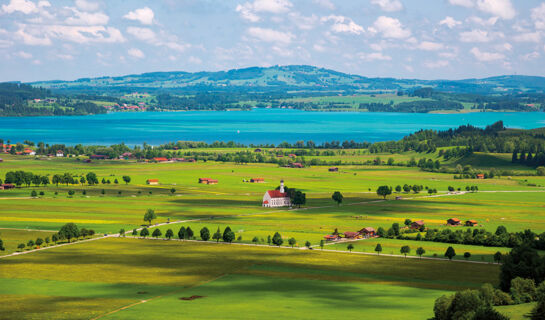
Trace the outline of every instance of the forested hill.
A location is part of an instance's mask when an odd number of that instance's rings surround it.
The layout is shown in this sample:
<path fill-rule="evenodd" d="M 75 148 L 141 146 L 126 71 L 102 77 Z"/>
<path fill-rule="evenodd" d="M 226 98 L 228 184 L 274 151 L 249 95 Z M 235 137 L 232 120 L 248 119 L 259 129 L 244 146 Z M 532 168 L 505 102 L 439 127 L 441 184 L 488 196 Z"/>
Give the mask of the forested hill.
<path fill-rule="evenodd" d="M 73 81 L 45 81 L 32 83 L 33 86 L 51 89 L 57 92 L 118 93 L 127 93 L 136 91 L 180 93 L 213 92 L 262 92 L 313 91 L 376 92 L 408 90 L 423 87 L 430 87 L 439 91 L 463 93 L 477 93 L 482 94 L 516 92 L 545 92 L 545 77 L 515 76 L 504 76 L 482 79 L 470 79 L 453 81 L 449 80 L 430 80 L 379 78 L 371 78 L 312 66 L 300 65 L 290 65 L 288 66 L 258 67 L 212 72 L 157 72 L 114 77 L 84 78 Z"/>
<path fill-rule="evenodd" d="M 37 88 L 26 84 L 10 83 L 0 83 L 0 116 L 32 116 L 55 115 L 85 115 L 90 114 L 105 113 L 105 109 L 83 98 L 67 97 L 57 94 L 53 94 L 50 90 L 42 88 Z"/>

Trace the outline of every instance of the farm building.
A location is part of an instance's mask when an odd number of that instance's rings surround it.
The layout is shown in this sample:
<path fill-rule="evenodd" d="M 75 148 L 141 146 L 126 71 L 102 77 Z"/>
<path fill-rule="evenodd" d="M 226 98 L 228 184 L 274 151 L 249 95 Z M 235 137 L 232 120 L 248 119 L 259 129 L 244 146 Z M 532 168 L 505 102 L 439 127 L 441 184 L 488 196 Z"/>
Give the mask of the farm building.
<path fill-rule="evenodd" d="M 253 178 L 249 180 L 251 181 L 249 182 L 254 183 L 263 183 L 265 182 L 264 178 Z"/>
<path fill-rule="evenodd" d="M 338 172 L 338 167 L 331 167 L 327 170 L 330 172 Z"/>
<path fill-rule="evenodd" d="M 348 232 L 344 232 L 344 238 L 349 239 L 354 239 L 361 238 L 361 236 L 359 232 L 352 232 L 346 231 Z"/>
<path fill-rule="evenodd" d="M 291 166 L 293 168 L 302 168 L 304 167 L 303 164 L 295 162 L 296 163 L 292 163 Z"/>
<path fill-rule="evenodd" d="M 56 157 L 64 157 L 64 152 L 61 150 L 57 150 L 56 155 Z"/>
<path fill-rule="evenodd" d="M 367 227 L 360 230 L 359 233 L 361 235 L 365 238 L 374 237 L 376 234 L 376 232 L 374 228 L 370 227 Z"/>
<path fill-rule="evenodd" d="M 328 235 L 324 236 L 324 238 L 326 241 L 336 241 L 340 240 L 340 239 L 339 235 Z"/>
<path fill-rule="evenodd" d="M 202 184 L 217 184 L 218 182 L 218 180 L 209 178 L 199 178 L 199 183 Z"/>
<path fill-rule="evenodd" d="M 418 220 L 420 221 L 413 221 L 410 226 L 411 229 L 422 229 L 420 228 L 424 227 L 424 221 L 422 220 Z"/>
<path fill-rule="evenodd" d="M 465 221 L 465 226 L 469 226 L 472 227 L 478 224 L 479 223 L 475 220 L 469 220 Z"/>
<path fill-rule="evenodd" d="M 4 184 L 0 185 L 0 190 L 5 190 L 14 189 L 15 187 L 15 185 L 11 184 Z"/>
<path fill-rule="evenodd" d="M 149 179 L 145 182 L 149 185 L 159 185 L 159 180 L 157 179 Z"/>
<path fill-rule="evenodd" d="M 36 155 L 36 152 L 34 150 L 30 149 L 26 148 L 28 149 L 25 149 L 23 153 L 27 155 L 32 155 L 30 156 Z"/>
<path fill-rule="evenodd" d="M 461 221 L 459 219 L 455 218 L 451 218 L 447 220 L 447 225 L 452 226 L 457 226 L 461 225 Z"/>
<path fill-rule="evenodd" d="M 291 205 L 291 200 L 287 193 L 285 192 L 284 187 L 284 183 L 281 179 L 280 186 L 280 190 L 268 190 L 265 194 L 263 198 L 262 205 L 264 207 L 283 207 Z"/>
<path fill-rule="evenodd" d="M 478 179 L 485 179 L 485 175 L 483 174 L 477 174 L 476 177 Z"/>
<path fill-rule="evenodd" d="M 163 157 L 154 157 L 153 160 L 157 162 L 165 162 L 170 161 L 167 158 Z"/>

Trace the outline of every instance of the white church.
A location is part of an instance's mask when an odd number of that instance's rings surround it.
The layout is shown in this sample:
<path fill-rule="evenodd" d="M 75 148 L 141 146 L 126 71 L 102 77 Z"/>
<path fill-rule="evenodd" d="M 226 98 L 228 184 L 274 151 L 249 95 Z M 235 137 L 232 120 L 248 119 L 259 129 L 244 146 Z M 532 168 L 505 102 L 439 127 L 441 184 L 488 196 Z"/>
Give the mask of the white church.
<path fill-rule="evenodd" d="M 280 182 L 280 190 L 269 190 L 264 194 L 263 198 L 262 207 L 282 207 L 291 206 L 291 202 L 289 197 L 287 193 L 285 192 L 284 187 L 284 182 L 282 179 Z"/>

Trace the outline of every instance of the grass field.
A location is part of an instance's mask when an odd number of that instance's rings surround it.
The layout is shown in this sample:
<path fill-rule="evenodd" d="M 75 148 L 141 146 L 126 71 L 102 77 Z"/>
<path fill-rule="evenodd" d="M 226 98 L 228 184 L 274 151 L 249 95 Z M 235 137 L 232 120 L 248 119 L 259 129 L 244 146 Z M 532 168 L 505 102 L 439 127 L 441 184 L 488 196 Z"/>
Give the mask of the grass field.
<path fill-rule="evenodd" d="M 174 317 L 179 313 L 177 304 L 190 305 L 182 311 L 188 318 L 215 318 L 230 314 L 247 314 L 247 319 L 261 311 L 264 319 L 272 318 L 276 302 L 285 318 L 316 316 L 336 306 L 346 306 L 346 314 L 351 315 L 363 310 L 377 319 L 388 319 L 392 316 L 384 312 L 382 305 L 395 304 L 398 314 L 405 311 L 408 316 L 431 315 L 432 305 L 435 298 L 445 292 L 463 288 L 475 288 L 486 282 L 496 282 L 498 269 L 497 265 L 475 265 L 460 270 L 457 263 L 409 259 L 401 261 L 396 258 L 339 254 L 325 252 L 199 243 L 112 238 L 47 250 L 31 254 L 6 258 L 0 262 L 0 296 L 3 300 L 2 317 L 9 319 L 53 318 L 60 319 L 90 319 L 143 300 L 151 300 L 105 318 L 132 319 L 141 311 L 153 317 L 162 315 Z M 183 301 L 178 298 L 201 294 L 207 298 L 191 301 Z M 414 308 L 417 293 L 421 308 Z M 321 305 L 312 307 L 319 300 Z"/>
<path fill-rule="evenodd" d="M 163 234 L 170 227 L 176 235 L 181 226 L 190 226 L 198 238 L 200 229 L 205 226 L 213 233 L 228 226 L 242 239 L 235 242 L 250 243 L 255 236 L 262 243 L 276 232 L 282 233 L 285 247 L 289 238 L 294 237 L 301 248 L 307 240 L 316 246 L 324 236 L 333 232 L 357 231 L 364 227 L 389 227 L 395 222 L 402 224 L 406 218 L 425 221 L 428 227 L 443 229 L 448 218 L 476 219 L 480 227 L 492 232 L 501 224 L 511 232 L 530 228 L 537 233 L 545 232 L 544 205 L 545 177 L 517 176 L 480 180 L 455 180 L 452 174 L 424 172 L 418 169 L 398 166 L 339 166 L 339 172 L 328 172 L 328 166 L 314 166 L 302 169 L 281 168 L 272 164 L 239 164 L 214 162 L 180 163 L 138 163 L 134 161 L 97 161 L 86 163 L 72 159 L 35 160 L 30 158 L 6 156 L 0 167 L 0 177 L 10 170 L 24 170 L 39 174 L 71 173 L 80 176 L 92 171 L 101 179 L 119 180 L 121 184 L 29 187 L 0 191 L 0 236 L 7 250 L 1 254 L 11 254 L 18 244 L 49 235 L 69 221 L 103 235 L 141 227 L 146 209 L 154 209 L 158 216 L 152 224 L 171 222 L 159 227 Z M 0 297 L 4 302 L 0 310 L 1 319 L 91 319 L 102 316 L 106 319 L 134 319 L 145 313 L 147 318 L 177 318 L 182 313 L 185 317 L 204 319 L 237 317 L 242 318 L 315 318 L 330 314 L 353 316 L 364 314 L 377 319 L 432 317 L 433 301 L 442 294 L 465 288 L 476 288 L 487 282 L 497 284 L 499 265 L 413 259 L 337 252 L 254 246 L 109 237 L 0 259 Z M 374 252 L 375 243 L 382 243 L 384 254 L 398 254 L 401 245 L 410 245 L 412 256 L 420 245 L 426 249 L 425 257 L 443 257 L 447 244 L 406 240 L 373 239 L 354 242 L 355 252 Z M 301 208 L 262 208 L 261 200 L 265 191 L 276 187 L 282 178 L 288 187 L 296 187 L 307 194 L 307 204 Z M 422 185 L 439 190 L 438 196 L 429 197 L 427 193 L 393 193 L 386 202 L 374 193 L 379 185 L 401 186 L 406 183 Z M 460 261 L 466 251 L 472 254 L 471 261 L 490 262 L 495 251 L 508 252 L 507 248 L 453 245 Z M 494 163 L 521 173 L 530 171 L 511 164 L 505 156 L 496 155 Z M 468 185 L 478 185 L 479 193 L 447 194 L 448 186 L 464 189 Z M 350 151 L 339 159 L 374 159 L 374 155 Z M 204 185 L 196 183 L 201 176 L 220 180 L 218 185 Z M 339 207 L 331 198 L 333 191 L 340 191 L 345 197 Z M 476 155 L 482 168 L 491 163 L 487 155 Z M 346 251 L 347 243 L 328 245 L 326 249 Z M 267 183 L 255 184 L 242 181 L 262 176 Z M 152 177 L 160 180 L 160 186 L 150 186 L 144 182 Z M 413 155 L 409 153 L 392 156 L 404 162 Z M 31 190 L 44 191 L 44 196 L 30 198 Z M 122 182 L 123 174 L 131 177 L 130 185 Z M 204 296 L 194 300 L 179 300 L 193 295 Z M 77 192 L 68 197 L 69 189 Z M 380 155 L 384 162 L 388 155 Z"/>

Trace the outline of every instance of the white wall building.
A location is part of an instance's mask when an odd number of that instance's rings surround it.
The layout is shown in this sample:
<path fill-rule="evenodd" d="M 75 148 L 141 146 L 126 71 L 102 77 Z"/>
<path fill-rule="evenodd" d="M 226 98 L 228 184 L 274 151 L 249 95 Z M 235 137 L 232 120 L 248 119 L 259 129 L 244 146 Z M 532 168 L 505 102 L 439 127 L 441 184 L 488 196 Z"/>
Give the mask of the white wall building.
<path fill-rule="evenodd" d="M 268 190 L 265 194 L 263 198 L 262 207 L 281 207 L 290 206 L 291 204 L 290 198 L 284 189 L 284 183 L 281 179 L 280 186 L 280 190 Z"/>

